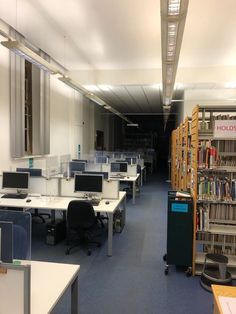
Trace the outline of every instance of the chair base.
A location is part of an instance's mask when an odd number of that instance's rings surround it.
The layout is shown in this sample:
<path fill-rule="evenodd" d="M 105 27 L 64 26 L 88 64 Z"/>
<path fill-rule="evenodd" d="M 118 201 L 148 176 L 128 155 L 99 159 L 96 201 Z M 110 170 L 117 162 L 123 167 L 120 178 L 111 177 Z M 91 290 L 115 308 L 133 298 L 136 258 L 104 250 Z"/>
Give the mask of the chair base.
<path fill-rule="evenodd" d="M 41 222 L 44 223 L 46 222 L 44 217 L 42 216 L 45 216 L 49 218 L 51 217 L 51 215 L 47 213 L 39 213 L 37 208 L 36 210 L 35 208 L 34 213 L 31 214 L 32 218 L 39 218 L 43 221 Z"/>
<path fill-rule="evenodd" d="M 71 253 L 71 250 L 77 247 L 82 246 L 86 248 L 87 254 L 89 256 L 90 256 L 92 252 L 91 251 L 89 247 L 91 245 L 96 245 L 97 247 L 101 247 L 101 243 L 97 241 L 93 241 L 85 242 L 81 241 L 79 242 L 78 242 L 66 249 L 66 250 L 65 254 L 68 255 Z"/>

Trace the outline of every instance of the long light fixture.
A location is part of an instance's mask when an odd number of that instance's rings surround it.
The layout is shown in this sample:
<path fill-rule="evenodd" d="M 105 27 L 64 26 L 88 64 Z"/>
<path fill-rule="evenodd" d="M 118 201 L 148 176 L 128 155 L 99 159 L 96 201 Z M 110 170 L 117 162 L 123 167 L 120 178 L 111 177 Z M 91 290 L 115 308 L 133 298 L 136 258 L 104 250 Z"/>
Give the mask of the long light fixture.
<path fill-rule="evenodd" d="M 83 94 L 83 95 L 97 104 L 101 106 L 105 109 L 118 116 L 122 119 L 129 123 L 132 123 L 132 121 L 131 121 L 115 109 L 109 105 L 104 101 L 90 91 L 88 90 L 78 83 L 66 76 L 62 76 L 62 77 L 57 78 L 68 86 Z"/>
<path fill-rule="evenodd" d="M 178 65 L 180 51 L 183 35 L 189 0 L 161 0 L 161 18 L 162 40 L 162 65 L 163 99 L 163 105 L 171 105 L 175 81 L 176 73 Z"/>
<path fill-rule="evenodd" d="M 81 85 L 79 85 L 79 84 L 68 77 L 66 76 L 61 76 L 63 77 L 59 77 L 58 79 L 68 86 L 78 91 L 84 95 L 88 94 L 88 90 L 87 90 Z"/>
<path fill-rule="evenodd" d="M 59 73 L 59 69 L 55 66 L 50 63 L 33 51 L 23 44 L 18 41 L 14 40 L 10 40 L 6 41 L 1 41 L 2 45 L 18 55 L 24 58 L 30 62 L 34 64 L 41 69 L 52 74 L 56 74 Z"/>

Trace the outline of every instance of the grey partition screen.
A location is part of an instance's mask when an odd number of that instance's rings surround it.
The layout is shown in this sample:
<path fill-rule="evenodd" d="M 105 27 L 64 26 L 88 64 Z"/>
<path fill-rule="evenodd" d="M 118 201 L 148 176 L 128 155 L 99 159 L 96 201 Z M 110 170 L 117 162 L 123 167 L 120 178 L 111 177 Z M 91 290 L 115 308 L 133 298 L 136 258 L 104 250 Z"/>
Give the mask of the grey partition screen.
<path fill-rule="evenodd" d="M 31 214 L 28 212 L 17 211 L 9 210 L 0 210 L 0 221 L 9 221 L 13 223 L 13 258 L 16 259 L 25 259 L 30 260 L 31 258 Z"/>

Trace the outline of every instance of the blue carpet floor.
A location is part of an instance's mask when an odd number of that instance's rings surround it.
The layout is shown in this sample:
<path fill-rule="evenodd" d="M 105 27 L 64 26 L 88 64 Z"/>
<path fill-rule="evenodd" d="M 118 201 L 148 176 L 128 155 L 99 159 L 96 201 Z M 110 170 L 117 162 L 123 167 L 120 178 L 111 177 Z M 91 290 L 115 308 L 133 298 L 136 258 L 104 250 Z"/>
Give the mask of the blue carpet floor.
<path fill-rule="evenodd" d="M 141 189 L 141 195 L 137 198 L 136 205 L 132 205 L 131 201 L 127 201 L 126 224 L 125 228 L 121 234 L 114 234 L 113 243 L 113 257 L 106 257 L 107 244 L 105 239 L 101 248 L 95 248 L 89 258 L 80 248 L 69 256 L 65 255 L 65 243 L 54 246 L 48 246 L 44 244 L 44 225 L 35 223 L 33 227 L 32 259 L 64 263 L 73 263 L 81 265 L 79 280 L 79 313 L 84 314 L 189 314 L 209 314 L 213 312 L 213 296 L 201 288 L 199 282 L 199 277 L 186 277 L 184 271 L 177 271 L 174 266 L 170 268 L 168 277 L 164 275 L 165 264 L 162 257 L 166 251 L 167 207 L 167 192 L 170 187 L 165 181 L 164 177 L 152 175 Z M 68 290 L 55 310 L 55 314 L 65 314 L 70 313 L 70 294 Z"/>

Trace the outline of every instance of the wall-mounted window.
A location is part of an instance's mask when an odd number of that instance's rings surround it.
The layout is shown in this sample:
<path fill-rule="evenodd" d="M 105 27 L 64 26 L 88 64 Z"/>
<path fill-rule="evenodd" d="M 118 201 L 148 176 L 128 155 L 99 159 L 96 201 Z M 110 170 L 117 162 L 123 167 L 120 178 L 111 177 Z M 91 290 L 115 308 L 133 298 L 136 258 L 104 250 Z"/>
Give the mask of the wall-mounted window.
<path fill-rule="evenodd" d="M 48 73 L 40 69 L 36 66 L 13 52 L 10 52 L 10 122 L 11 144 L 11 155 L 13 158 L 37 155 L 50 154 L 50 147 L 49 143 L 50 135 L 49 131 L 50 116 L 50 99 L 49 95 L 50 89 L 50 78 Z M 41 56 L 47 58 L 47 57 L 43 52 L 39 52 Z"/>

